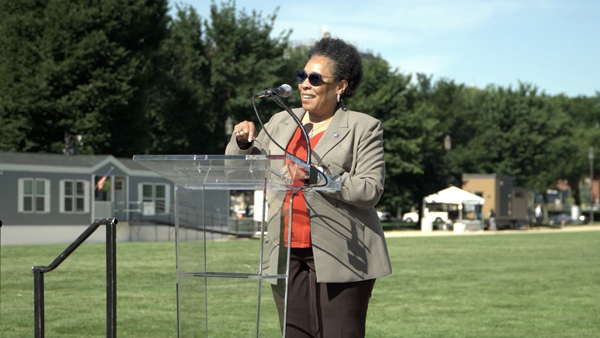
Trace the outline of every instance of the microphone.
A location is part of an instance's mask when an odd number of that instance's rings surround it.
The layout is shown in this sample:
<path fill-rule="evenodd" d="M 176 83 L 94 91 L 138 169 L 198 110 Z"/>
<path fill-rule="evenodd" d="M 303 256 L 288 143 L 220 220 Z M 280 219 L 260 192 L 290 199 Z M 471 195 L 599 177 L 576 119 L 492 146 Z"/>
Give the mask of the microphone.
<path fill-rule="evenodd" d="M 269 96 L 273 96 L 275 95 L 280 97 L 285 98 L 290 96 L 292 92 L 292 87 L 287 84 L 283 84 L 277 88 L 273 88 L 262 91 L 253 96 L 257 98 Z"/>

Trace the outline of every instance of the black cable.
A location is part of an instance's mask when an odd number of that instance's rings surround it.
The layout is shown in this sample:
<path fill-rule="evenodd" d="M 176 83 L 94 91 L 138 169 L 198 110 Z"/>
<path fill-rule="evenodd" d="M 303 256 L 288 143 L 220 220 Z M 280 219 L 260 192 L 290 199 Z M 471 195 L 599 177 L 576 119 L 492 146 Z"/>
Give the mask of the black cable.
<path fill-rule="evenodd" d="M 285 153 L 304 163 L 308 166 L 310 171 L 312 168 L 311 161 L 312 151 L 309 139 L 310 139 L 301 121 L 291 110 L 285 103 L 280 96 L 276 95 L 272 95 L 276 103 L 282 108 L 289 113 L 289 114 L 294 120 L 300 129 L 306 141 L 307 151 L 307 156 L 306 161 L 301 160 L 296 156 L 288 151 L 284 148 L 277 142 L 273 138 L 269 133 L 265 127 L 259 115 L 256 107 L 255 100 L 257 96 L 255 94 L 252 98 L 252 104 L 259 123 L 261 125 L 262 129 L 273 143 Z M 325 181 L 325 183 L 314 187 L 318 187 L 325 186 L 330 182 L 327 177 L 324 173 L 317 169 L 315 169 L 318 175 L 320 175 Z"/>
<path fill-rule="evenodd" d="M 307 133 L 301 121 L 291 110 L 279 96 L 275 95 L 274 98 L 277 104 L 281 107 L 288 112 L 295 121 L 300 129 L 306 141 L 307 151 L 307 156 L 306 163 L 310 170 L 316 170 L 317 175 L 321 175 L 324 179 L 326 183 L 321 186 L 326 186 L 328 183 L 328 179 L 324 173 L 319 170 L 315 168 L 311 165 L 311 161 L 312 149 L 310 143 L 310 138 Z M 312 186 L 315 187 L 317 186 Z"/>
<path fill-rule="evenodd" d="M 273 143 L 285 153 L 296 158 L 301 161 L 300 159 L 299 159 L 293 154 L 288 151 L 279 144 L 273 138 L 268 132 L 265 127 L 259 115 L 255 104 L 255 100 L 257 96 L 256 95 L 252 97 L 252 103 L 255 113 L 256 116 L 260 125 L 261 125 L 262 129 Z"/>
<path fill-rule="evenodd" d="M 310 166 L 311 165 L 311 161 L 312 151 L 309 139 L 310 139 L 301 121 L 291 110 L 279 96 L 275 95 L 273 97 L 276 103 L 282 108 L 287 111 L 297 124 L 299 127 L 306 141 L 307 151 L 307 155 L 305 163 Z"/>

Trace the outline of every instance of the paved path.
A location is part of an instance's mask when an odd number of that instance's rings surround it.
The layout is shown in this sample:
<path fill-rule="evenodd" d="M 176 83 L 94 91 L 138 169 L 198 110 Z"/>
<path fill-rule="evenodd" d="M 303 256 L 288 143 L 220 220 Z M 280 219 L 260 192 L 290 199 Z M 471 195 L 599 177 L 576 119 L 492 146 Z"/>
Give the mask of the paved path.
<path fill-rule="evenodd" d="M 432 236 L 460 236 L 483 235 L 510 234 L 524 234 L 547 233 L 579 232 L 590 231 L 600 231 L 600 225 L 594 225 L 589 225 L 567 226 L 563 228 L 533 227 L 535 228 L 524 230 L 513 230 L 485 231 L 471 231 L 460 233 L 455 233 L 452 231 L 435 230 L 430 232 L 425 232 L 413 230 L 407 230 L 385 231 L 385 238 L 400 237 L 409 237 Z"/>

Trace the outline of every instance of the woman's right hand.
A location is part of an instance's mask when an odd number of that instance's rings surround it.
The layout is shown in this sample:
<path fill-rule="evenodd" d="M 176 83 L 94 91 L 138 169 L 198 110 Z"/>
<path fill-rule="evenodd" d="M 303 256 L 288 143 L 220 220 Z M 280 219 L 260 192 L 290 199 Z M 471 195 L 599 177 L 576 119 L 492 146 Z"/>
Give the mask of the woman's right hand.
<path fill-rule="evenodd" d="M 254 123 L 250 121 L 244 121 L 239 123 L 234 126 L 233 132 L 238 142 L 243 143 L 251 143 L 255 138 L 256 128 Z"/>

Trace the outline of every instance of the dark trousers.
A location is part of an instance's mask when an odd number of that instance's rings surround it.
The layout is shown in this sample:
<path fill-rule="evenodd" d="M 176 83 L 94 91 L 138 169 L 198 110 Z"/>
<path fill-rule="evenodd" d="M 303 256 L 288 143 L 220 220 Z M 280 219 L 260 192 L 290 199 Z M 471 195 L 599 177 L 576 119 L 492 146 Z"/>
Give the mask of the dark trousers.
<path fill-rule="evenodd" d="M 286 338 L 298 338 L 302 337 L 321 338 L 361 338 L 365 336 L 365 327 L 368 305 L 375 280 L 345 283 L 317 283 L 312 249 L 292 249 L 290 263 L 290 274 L 287 317 Z M 284 283 L 280 283 L 272 288 L 281 323 L 283 322 L 284 296 Z"/>

